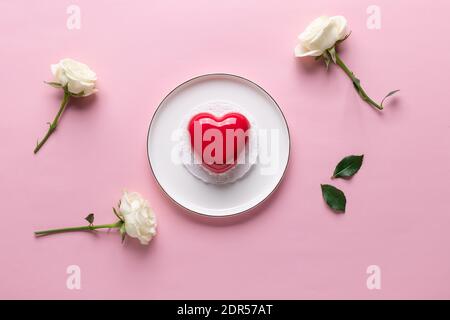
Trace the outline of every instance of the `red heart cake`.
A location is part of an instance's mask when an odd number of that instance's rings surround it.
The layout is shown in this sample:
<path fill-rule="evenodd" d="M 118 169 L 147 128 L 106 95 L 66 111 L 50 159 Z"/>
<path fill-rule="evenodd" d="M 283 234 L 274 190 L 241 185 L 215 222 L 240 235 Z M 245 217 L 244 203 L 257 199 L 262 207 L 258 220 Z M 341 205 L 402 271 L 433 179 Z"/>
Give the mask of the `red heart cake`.
<path fill-rule="evenodd" d="M 215 173 L 223 173 L 235 166 L 239 155 L 244 149 L 248 141 L 248 131 L 250 124 L 247 118 L 243 115 L 237 112 L 233 112 L 217 117 L 209 113 L 200 113 L 196 115 L 189 121 L 188 130 L 190 134 L 192 150 L 196 153 L 201 162 L 206 168 Z"/>

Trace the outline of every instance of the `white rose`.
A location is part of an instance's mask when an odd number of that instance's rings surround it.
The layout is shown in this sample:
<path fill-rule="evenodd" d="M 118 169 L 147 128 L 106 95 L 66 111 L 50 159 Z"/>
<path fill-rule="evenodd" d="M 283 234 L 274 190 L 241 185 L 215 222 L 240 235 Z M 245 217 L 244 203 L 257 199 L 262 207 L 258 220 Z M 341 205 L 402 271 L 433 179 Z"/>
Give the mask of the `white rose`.
<path fill-rule="evenodd" d="M 305 31 L 298 36 L 300 42 L 295 49 L 295 54 L 297 57 L 314 56 L 320 56 L 327 50 L 331 48 L 340 40 L 344 39 L 347 34 L 347 20 L 342 16 L 337 16 L 331 17 L 323 16 L 314 20 L 305 30 Z"/>
<path fill-rule="evenodd" d="M 139 239 L 140 243 L 146 246 L 156 234 L 156 219 L 152 209 L 149 206 L 148 202 L 137 192 L 124 192 L 120 202 L 119 213 L 120 217 L 124 220 L 126 233 L 131 237 Z"/>
<path fill-rule="evenodd" d="M 54 82 L 58 83 L 63 87 L 67 86 L 67 90 L 72 94 L 84 96 L 88 96 L 96 92 L 98 90 L 95 88 L 96 80 L 97 80 L 96 73 L 90 69 L 87 65 L 69 58 L 61 60 L 58 64 L 51 64 L 51 70 L 54 76 Z"/>

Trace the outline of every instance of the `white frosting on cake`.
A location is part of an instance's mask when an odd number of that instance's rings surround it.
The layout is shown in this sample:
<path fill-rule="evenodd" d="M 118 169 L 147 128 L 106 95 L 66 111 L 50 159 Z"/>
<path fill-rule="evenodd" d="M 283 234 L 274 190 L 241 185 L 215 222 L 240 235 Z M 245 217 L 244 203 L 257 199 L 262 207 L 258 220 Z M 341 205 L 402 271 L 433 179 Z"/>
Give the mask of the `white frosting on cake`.
<path fill-rule="evenodd" d="M 217 184 L 225 184 L 234 182 L 244 176 L 251 168 L 257 159 L 257 152 L 256 125 L 251 115 L 241 107 L 231 102 L 227 101 L 215 100 L 200 105 L 190 110 L 183 119 L 180 124 L 178 132 L 179 134 L 174 137 L 178 145 L 179 155 L 181 161 L 187 170 L 193 175 L 206 183 Z M 209 170 L 200 163 L 195 163 L 191 145 L 190 135 L 188 129 L 188 125 L 193 116 L 203 112 L 210 113 L 216 117 L 220 117 L 228 113 L 235 112 L 241 113 L 248 119 L 250 126 L 248 137 L 248 141 L 245 147 L 245 152 L 241 152 L 236 165 L 227 171 L 222 173 L 216 173 Z"/>

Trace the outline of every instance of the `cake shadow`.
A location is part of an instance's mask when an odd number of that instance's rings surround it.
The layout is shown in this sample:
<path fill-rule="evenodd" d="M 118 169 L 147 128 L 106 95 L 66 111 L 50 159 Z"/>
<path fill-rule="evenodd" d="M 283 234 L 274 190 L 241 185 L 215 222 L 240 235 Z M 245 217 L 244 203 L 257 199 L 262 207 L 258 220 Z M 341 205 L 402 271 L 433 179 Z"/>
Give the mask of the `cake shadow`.
<path fill-rule="evenodd" d="M 173 201 L 170 201 L 176 212 L 185 219 L 186 219 L 192 222 L 206 225 L 210 227 L 228 227 L 249 222 L 260 217 L 265 213 L 269 211 L 272 206 L 276 203 L 278 198 L 282 192 L 288 176 L 289 164 L 283 178 L 275 189 L 261 202 L 252 208 L 244 212 L 228 216 L 219 216 L 215 217 L 197 213 L 182 207 Z M 227 185 L 218 186 L 225 189 Z"/>

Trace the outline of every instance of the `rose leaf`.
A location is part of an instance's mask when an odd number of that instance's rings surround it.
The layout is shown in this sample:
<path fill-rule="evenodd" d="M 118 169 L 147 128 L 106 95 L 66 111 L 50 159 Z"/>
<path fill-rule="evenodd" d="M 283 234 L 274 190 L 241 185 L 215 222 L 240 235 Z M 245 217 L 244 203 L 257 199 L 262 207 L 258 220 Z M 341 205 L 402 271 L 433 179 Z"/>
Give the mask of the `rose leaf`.
<path fill-rule="evenodd" d="M 332 179 L 337 178 L 349 178 L 351 177 L 358 172 L 362 165 L 363 161 L 364 155 L 352 155 L 346 157 L 339 162 L 336 167 L 333 174 Z"/>
<path fill-rule="evenodd" d="M 321 185 L 322 193 L 323 198 L 329 207 L 338 213 L 345 213 L 346 203 L 346 198 L 344 193 L 340 190 L 330 185 Z"/>

